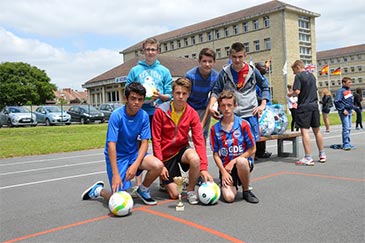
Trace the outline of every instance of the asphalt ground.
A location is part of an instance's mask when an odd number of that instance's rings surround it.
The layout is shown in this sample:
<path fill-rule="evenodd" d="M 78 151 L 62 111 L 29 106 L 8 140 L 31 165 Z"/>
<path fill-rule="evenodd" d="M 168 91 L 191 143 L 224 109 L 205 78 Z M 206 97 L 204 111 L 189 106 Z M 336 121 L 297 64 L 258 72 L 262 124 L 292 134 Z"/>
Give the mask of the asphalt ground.
<path fill-rule="evenodd" d="M 256 160 L 255 168 L 251 175 L 253 190 L 260 200 L 259 204 L 250 204 L 241 199 L 241 189 L 234 203 L 228 204 L 221 200 L 214 206 L 189 205 L 184 197 L 185 212 L 175 212 L 176 201 L 168 199 L 167 193 L 158 191 L 158 180 L 152 186 L 152 196 L 159 200 L 157 206 L 145 206 L 139 198 L 135 199 L 132 214 L 126 217 L 115 217 L 110 214 L 107 203 L 101 199 L 82 201 L 80 196 L 83 191 L 98 180 L 102 180 L 108 185 L 102 149 L 0 160 L 0 224 L 1 242 L 189 242 L 365 242 L 365 132 L 353 130 L 351 134 L 352 143 L 358 148 L 348 151 L 329 149 L 330 144 L 341 144 L 341 126 L 331 126 L 331 134 L 324 134 L 324 140 L 327 156 L 327 163 L 317 163 L 313 166 L 295 166 L 296 158 L 278 158 L 276 154 L 276 141 L 267 141 L 267 149 L 273 153 L 272 158 Z M 208 145 L 209 171 L 218 182 L 218 171 L 213 160 Z M 312 135 L 312 155 L 318 161 L 318 152 Z M 299 138 L 300 157 L 304 156 L 301 140 Z M 289 142 L 284 148 L 290 150 Z"/>

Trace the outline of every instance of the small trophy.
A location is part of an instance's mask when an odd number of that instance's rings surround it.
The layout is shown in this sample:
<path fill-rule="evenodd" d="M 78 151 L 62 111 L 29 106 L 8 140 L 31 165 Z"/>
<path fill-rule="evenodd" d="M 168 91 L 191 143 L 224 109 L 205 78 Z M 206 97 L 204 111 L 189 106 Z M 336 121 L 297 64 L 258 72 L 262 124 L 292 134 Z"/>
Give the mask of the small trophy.
<path fill-rule="evenodd" d="M 182 198 L 181 194 L 182 192 L 185 179 L 184 177 L 180 176 L 178 177 L 174 177 L 173 179 L 174 181 L 177 185 L 177 189 L 179 193 L 178 203 L 177 203 L 176 207 L 176 211 L 184 211 L 184 206 L 182 202 Z"/>

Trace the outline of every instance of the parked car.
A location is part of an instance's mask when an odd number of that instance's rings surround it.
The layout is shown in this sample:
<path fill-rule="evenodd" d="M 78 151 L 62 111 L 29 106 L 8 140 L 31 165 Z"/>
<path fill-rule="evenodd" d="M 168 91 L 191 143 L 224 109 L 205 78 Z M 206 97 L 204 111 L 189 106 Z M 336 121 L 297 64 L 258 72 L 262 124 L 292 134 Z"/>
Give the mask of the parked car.
<path fill-rule="evenodd" d="M 122 106 L 122 104 L 120 103 L 108 103 L 104 104 L 101 104 L 99 107 L 99 111 L 103 112 L 106 120 L 109 120 L 111 113 L 116 109 Z"/>
<path fill-rule="evenodd" d="M 74 122 L 79 122 L 82 124 L 98 121 L 101 123 L 105 122 L 105 118 L 103 113 L 97 110 L 97 109 L 90 105 L 73 105 L 75 106 L 71 106 L 67 112 L 71 117 L 71 121 Z"/>
<path fill-rule="evenodd" d="M 38 106 L 34 113 L 36 116 L 37 123 L 45 123 L 46 126 L 59 124 L 63 124 L 70 125 L 71 123 L 71 117 L 67 112 L 62 110 L 57 106 Z"/>
<path fill-rule="evenodd" d="M 6 106 L 1 110 L 0 115 L 0 126 L 7 125 L 10 127 L 21 126 L 35 126 L 37 125 L 36 116 L 28 109 L 24 107 L 20 106 Z"/>

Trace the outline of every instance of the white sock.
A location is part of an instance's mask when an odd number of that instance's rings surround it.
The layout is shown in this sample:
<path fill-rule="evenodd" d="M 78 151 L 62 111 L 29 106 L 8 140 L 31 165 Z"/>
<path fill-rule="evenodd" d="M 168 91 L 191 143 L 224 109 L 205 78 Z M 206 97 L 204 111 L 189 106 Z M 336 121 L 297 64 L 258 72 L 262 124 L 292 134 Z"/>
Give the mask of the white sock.
<path fill-rule="evenodd" d="M 148 187 L 145 187 L 142 183 L 139 187 L 141 191 L 147 191 L 148 189 Z"/>
<path fill-rule="evenodd" d="M 99 197 L 100 195 L 100 193 L 103 188 L 104 187 L 100 186 L 96 188 L 95 191 L 96 192 Z"/>

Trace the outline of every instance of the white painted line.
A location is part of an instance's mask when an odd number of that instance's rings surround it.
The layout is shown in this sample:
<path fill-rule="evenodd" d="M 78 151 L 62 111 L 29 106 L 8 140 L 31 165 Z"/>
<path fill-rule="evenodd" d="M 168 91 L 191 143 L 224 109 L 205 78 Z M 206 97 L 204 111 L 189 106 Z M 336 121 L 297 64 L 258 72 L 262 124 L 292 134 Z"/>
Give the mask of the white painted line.
<path fill-rule="evenodd" d="M 51 182 L 55 181 L 64 180 L 75 178 L 83 177 L 93 175 L 102 174 L 107 172 L 105 171 L 98 171 L 100 172 L 96 172 L 85 174 L 83 174 L 72 176 L 63 177 L 46 180 L 30 182 L 28 183 L 17 184 L 8 186 L 0 187 L 0 190 L 12 188 L 26 186 L 38 184 Z"/>

